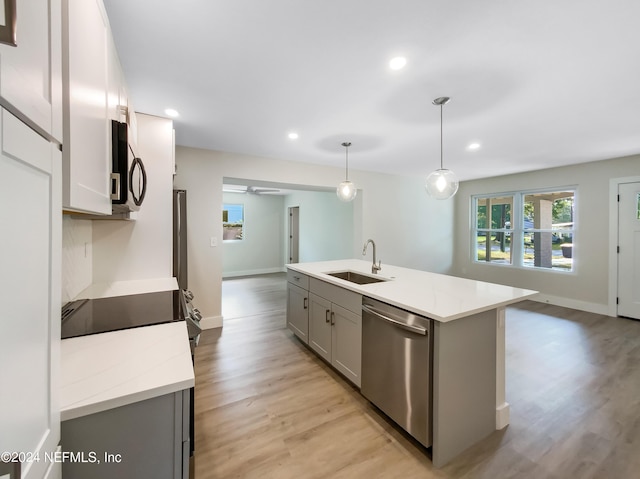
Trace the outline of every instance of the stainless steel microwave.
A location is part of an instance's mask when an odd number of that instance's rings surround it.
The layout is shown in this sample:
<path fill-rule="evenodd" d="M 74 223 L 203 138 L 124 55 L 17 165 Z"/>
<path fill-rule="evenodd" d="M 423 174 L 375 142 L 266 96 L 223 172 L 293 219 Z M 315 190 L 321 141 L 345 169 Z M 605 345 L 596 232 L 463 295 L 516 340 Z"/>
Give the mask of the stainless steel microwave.
<path fill-rule="evenodd" d="M 112 120 L 112 162 L 111 185 L 111 196 L 114 212 L 118 210 L 131 211 L 137 211 L 143 203 L 147 187 L 147 176 L 142 159 L 136 156 L 128 140 L 128 124 Z"/>

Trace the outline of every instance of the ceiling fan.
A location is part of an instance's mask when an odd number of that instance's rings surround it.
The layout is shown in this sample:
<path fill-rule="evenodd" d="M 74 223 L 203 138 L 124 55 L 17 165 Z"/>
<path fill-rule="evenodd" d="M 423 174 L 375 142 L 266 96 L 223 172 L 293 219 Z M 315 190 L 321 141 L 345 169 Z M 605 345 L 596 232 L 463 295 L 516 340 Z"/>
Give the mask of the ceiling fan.
<path fill-rule="evenodd" d="M 265 188 L 261 188 L 253 186 L 245 186 L 227 185 L 223 185 L 223 191 L 226 192 L 252 194 L 261 195 L 259 194 L 277 193 L 281 191 L 279 189 Z"/>
<path fill-rule="evenodd" d="M 281 191 L 279 189 L 263 188 L 259 188 L 251 186 L 248 186 L 246 192 L 252 194 L 276 193 Z"/>

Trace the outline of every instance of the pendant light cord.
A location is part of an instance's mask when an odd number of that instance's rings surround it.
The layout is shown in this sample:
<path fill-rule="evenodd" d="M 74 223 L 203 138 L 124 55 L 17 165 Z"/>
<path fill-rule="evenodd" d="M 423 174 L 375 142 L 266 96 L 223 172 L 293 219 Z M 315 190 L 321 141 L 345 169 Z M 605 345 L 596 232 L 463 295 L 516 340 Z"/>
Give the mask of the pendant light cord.
<path fill-rule="evenodd" d="M 440 140 L 441 146 L 441 171 L 443 168 L 443 105 L 442 103 L 440 104 L 441 110 L 441 136 Z"/>
<path fill-rule="evenodd" d="M 342 146 L 344 146 L 346 150 L 346 159 L 345 166 L 346 172 L 345 177 L 346 177 L 345 181 L 348 181 L 348 149 L 351 144 L 350 142 L 344 142 L 343 141 Z"/>
<path fill-rule="evenodd" d="M 348 181 L 348 147 L 347 145 L 346 150 L 346 181 Z"/>

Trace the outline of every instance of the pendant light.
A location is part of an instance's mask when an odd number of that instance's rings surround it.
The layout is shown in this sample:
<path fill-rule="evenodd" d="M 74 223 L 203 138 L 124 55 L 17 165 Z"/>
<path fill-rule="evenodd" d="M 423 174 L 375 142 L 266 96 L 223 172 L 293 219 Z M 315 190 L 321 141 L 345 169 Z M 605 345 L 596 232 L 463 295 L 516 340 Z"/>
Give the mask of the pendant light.
<path fill-rule="evenodd" d="M 349 142 L 343 142 L 341 146 L 344 146 L 346 150 L 346 179 L 337 186 L 336 192 L 339 199 L 344 202 L 350 202 L 356 197 L 357 193 L 357 188 L 355 184 L 348 179 L 348 148 L 352 144 Z"/>
<path fill-rule="evenodd" d="M 456 176 L 451 170 L 443 168 L 443 156 L 442 111 L 443 105 L 449 102 L 450 97 L 439 97 L 431 102 L 435 105 L 440 106 L 440 148 L 441 152 L 440 159 L 440 168 L 432 172 L 427 178 L 425 187 L 429 195 L 436 199 L 448 199 L 455 195 L 458 189 L 459 184 Z"/>

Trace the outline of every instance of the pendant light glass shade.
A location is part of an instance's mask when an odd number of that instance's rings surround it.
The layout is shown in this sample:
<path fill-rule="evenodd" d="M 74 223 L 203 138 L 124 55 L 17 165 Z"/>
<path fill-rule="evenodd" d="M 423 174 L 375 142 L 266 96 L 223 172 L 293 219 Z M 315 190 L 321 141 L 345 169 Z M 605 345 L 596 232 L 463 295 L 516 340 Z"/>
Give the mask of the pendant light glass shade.
<path fill-rule="evenodd" d="M 425 186 L 429 195 L 436 199 L 447 199 L 455 195 L 458 189 L 459 183 L 455 175 L 451 170 L 445 169 L 439 169 L 432 172 L 427 178 Z"/>
<path fill-rule="evenodd" d="M 443 136 L 442 107 L 451 99 L 448 97 L 440 97 L 433 100 L 433 104 L 440 106 L 440 124 L 441 122 L 440 147 L 441 152 L 440 159 L 440 168 L 432 172 L 427 178 L 425 187 L 429 195 L 436 199 L 448 199 L 455 195 L 459 186 L 458 180 L 455 174 L 450 170 L 443 168 Z"/>
<path fill-rule="evenodd" d="M 356 197 L 357 193 L 357 188 L 355 184 L 348 179 L 348 148 L 352 144 L 349 142 L 345 142 L 341 144 L 346 148 L 346 179 L 337 186 L 336 192 L 339 199 L 344 202 L 350 202 Z"/>
<path fill-rule="evenodd" d="M 357 190 L 356 185 L 352 182 L 347 180 L 342 182 L 341 182 L 337 188 L 337 195 L 340 200 L 344 202 L 349 202 L 356 198 Z"/>

